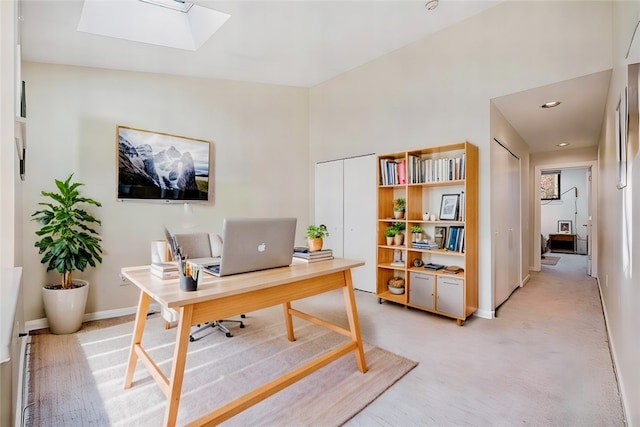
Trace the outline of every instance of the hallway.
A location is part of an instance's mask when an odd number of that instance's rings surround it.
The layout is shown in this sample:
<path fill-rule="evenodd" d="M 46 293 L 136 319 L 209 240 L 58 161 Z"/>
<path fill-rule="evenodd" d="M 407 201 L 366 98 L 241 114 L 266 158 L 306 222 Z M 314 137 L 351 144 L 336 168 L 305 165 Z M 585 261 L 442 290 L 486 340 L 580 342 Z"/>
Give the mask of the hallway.
<path fill-rule="evenodd" d="M 532 272 L 530 282 L 515 292 L 499 311 L 497 318 L 490 320 L 473 317 L 459 328 L 452 320 L 391 304 L 377 304 L 373 296 L 358 292 L 364 340 L 421 362 L 416 368 L 347 424 L 353 426 L 417 425 L 458 426 L 504 426 L 525 425 L 554 426 L 625 426 L 624 417 L 608 344 L 602 308 L 596 280 L 586 275 L 586 256 L 549 253 L 560 258 L 556 266 L 542 266 L 541 272 Z"/>

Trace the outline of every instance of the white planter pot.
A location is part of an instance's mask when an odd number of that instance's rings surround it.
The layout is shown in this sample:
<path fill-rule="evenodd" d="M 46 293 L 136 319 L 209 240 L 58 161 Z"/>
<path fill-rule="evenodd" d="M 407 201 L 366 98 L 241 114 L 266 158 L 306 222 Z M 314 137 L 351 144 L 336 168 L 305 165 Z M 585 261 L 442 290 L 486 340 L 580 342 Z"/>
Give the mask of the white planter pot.
<path fill-rule="evenodd" d="M 73 279 L 73 283 L 80 285 L 80 287 L 71 289 L 50 289 L 42 288 L 43 298 L 45 311 L 48 321 L 50 331 L 54 334 L 68 334 L 76 332 L 81 328 L 83 320 L 88 293 L 89 284 L 86 280 Z"/>

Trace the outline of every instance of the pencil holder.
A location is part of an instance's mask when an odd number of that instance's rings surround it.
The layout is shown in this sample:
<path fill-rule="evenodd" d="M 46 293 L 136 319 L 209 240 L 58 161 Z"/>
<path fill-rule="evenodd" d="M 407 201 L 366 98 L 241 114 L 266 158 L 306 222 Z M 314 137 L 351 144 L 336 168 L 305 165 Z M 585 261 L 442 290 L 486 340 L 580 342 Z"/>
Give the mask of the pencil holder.
<path fill-rule="evenodd" d="M 180 290 L 185 291 L 196 291 L 197 289 L 197 280 L 190 276 L 186 276 L 181 274 L 180 277 Z"/>

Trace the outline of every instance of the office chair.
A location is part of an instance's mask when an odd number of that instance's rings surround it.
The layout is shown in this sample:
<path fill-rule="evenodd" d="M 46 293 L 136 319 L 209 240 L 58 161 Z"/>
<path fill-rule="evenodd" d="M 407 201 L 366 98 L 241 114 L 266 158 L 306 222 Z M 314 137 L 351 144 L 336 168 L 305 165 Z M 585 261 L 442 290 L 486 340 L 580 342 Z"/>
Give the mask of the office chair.
<path fill-rule="evenodd" d="M 178 234 L 174 235 L 176 245 L 182 255 L 190 259 L 199 258 L 205 258 L 219 256 L 219 253 L 214 254 L 212 246 L 219 252 L 219 247 L 221 243 L 221 239 L 216 235 L 205 233 L 191 233 L 187 234 Z M 198 329 L 190 334 L 190 342 L 196 341 L 203 337 L 196 338 L 195 335 L 209 328 L 217 328 L 223 332 L 228 337 L 233 337 L 232 333 L 222 322 L 239 324 L 240 329 L 245 327 L 243 321 L 230 319 L 222 319 L 204 323 L 203 325 L 197 325 Z M 212 239 L 217 239 L 212 244 Z M 244 313 L 240 317 L 245 318 Z"/>

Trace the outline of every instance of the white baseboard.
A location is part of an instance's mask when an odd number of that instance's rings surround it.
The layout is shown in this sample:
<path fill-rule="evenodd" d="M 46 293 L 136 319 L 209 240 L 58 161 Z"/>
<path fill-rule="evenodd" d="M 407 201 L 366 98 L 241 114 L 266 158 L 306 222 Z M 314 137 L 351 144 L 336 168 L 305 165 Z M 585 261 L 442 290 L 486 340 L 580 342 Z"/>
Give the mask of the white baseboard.
<path fill-rule="evenodd" d="M 26 357 L 27 347 L 30 343 L 31 337 L 28 335 L 20 339 L 19 364 L 17 382 L 15 389 L 17 394 L 15 397 L 16 399 L 15 410 L 14 427 L 22 427 L 24 424 L 24 411 L 27 405 L 25 401 L 26 389 L 25 381 L 26 377 Z"/>
<path fill-rule="evenodd" d="M 618 375 L 617 364 L 618 357 L 613 340 L 611 339 L 610 326 L 608 319 L 607 308 L 603 296 L 601 283 L 599 277 L 596 277 L 601 304 L 603 308 L 604 317 L 607 336 L 607 339 L 609 346 L 613 364 L 614 374 L 616 378 L 618 386 L 618 391 L 620 395 L 624 414 L 627 421 L 632 419 L 629 410 L 629 406 L 626 404 L 627 400 L 625 394 L 624 380 Z"/>
<path fill-rule="evenodd" d="M 83 322 L 113 318 L 136 313 L 138 307 L 128 307 L 126 308 L 116 309 L 90 313 L 86 313 L 83 318 Z M 48 320 L 45 318 L 41 318 L 25 322 L 25 328 L 27 332 L 33 330 L 48 328 Z M 160 307 L 159 304 L 150 304 L 150 311 L 160 311 Z"/>
<path fill-rule="evenodd" d="M 494 312 L 491 310 L 478 309 L 475 313 L 474 315 L 481 318 L 488 319 L 493 319 L 494 317 Z"/>

